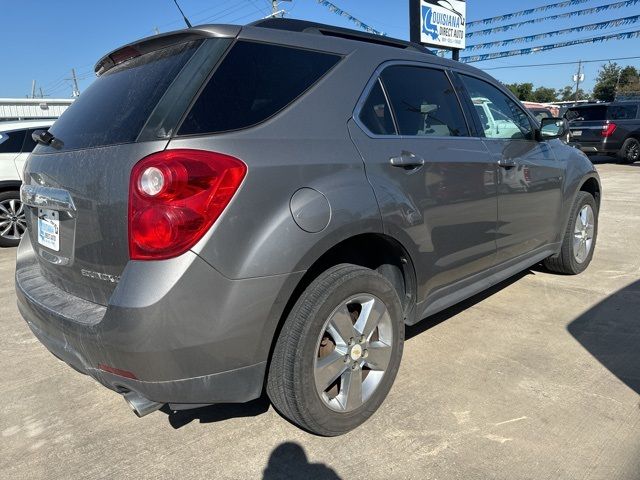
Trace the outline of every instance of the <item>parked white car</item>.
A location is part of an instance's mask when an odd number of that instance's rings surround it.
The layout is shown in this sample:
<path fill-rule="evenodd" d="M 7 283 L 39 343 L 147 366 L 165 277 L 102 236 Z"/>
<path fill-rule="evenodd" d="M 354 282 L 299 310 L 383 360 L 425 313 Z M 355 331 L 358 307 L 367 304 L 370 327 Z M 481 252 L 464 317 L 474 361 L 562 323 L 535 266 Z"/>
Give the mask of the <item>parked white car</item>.
<path fill-rule="evenodd" d="M 55 120 L 35 120 L 31 121 L 0 122 L 0 247 L 17 246 L 26 229 L 26 225 L 19 191 L 22 181 L 22 174 L 26 160 L 36 144 L 31 135 L 35 130 L 47 129 L 53 124 Z"/>
<path fill-rule="evenodd" d="M 521 135 L 521 131 L 513 121 L 498 109 L 494 108 L 493 104 L 489 99 L 483 98 L 472 98 L 473 102 L 484 128 L 486 136 L 489 138 L 498 136 L 502 138 L 509 138 Z"/>

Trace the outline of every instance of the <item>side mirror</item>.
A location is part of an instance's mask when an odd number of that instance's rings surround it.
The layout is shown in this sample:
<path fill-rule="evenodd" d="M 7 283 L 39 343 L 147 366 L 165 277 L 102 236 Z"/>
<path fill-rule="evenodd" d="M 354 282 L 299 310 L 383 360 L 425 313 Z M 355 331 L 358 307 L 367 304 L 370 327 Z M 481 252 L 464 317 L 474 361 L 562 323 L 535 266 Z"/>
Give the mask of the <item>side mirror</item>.
<path fill-rule="evenodd" d="M 542 141 L 565 137 L 569 132 L 568 122 L 562 118 L 543 118 L 540 123 L 540 127 L 537 133 L 538 140 Z"/>

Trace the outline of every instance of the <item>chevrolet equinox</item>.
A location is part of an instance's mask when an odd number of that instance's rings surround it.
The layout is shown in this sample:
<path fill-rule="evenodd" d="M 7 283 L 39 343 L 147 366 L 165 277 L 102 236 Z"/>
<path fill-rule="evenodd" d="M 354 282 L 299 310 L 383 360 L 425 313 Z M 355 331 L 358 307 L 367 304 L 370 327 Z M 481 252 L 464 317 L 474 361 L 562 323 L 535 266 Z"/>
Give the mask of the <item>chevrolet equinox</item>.
<path fill-rule="evenodd" d="M 366 421 L 384 401 L 398 372 L 403 349 L 404 329 L 537 263 L 562 274 L 580 274 L 590 263 L 595 247 L 601 188 L 597 172 L 583 153 L 559 140 L 568 132 L 565 120 L 546 117 L 539 124 L 502 84 L 476 68 L 438 57 L 416 44 L 303 21 L 272 19 L 245 26 L 207 25 L 147 38 L 112 51 L 96 64 L 97 79 L 48 131 L 33 132 L 38 144 L 27 162 L 21 194 L 28 230 L 17 252 L 16 287 L 19 309 L 35 336 L 58 358 L 122 395 L 140 417 L 167 404 L 173 411 L 224 402 L 248 402 L 266 392 L 276 410 L 305 430 L 328 437 L 345 433 Z"/>

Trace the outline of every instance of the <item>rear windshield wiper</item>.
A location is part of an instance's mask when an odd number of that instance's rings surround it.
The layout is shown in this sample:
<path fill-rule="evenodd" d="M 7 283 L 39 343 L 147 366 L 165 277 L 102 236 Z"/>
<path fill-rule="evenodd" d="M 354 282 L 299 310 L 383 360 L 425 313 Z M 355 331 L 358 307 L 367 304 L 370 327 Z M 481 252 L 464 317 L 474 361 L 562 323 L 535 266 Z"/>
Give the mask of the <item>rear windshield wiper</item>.
<path fill-rule="evenodd" d="M 40 144 L 47 146 L 50 146 L 56 149 L 60 149 L 64 146 L 64 142 L 56 137 L 52 134 L 46 130 L 41 129 L 33 132 L 32 135 L 33 140 Z"/>

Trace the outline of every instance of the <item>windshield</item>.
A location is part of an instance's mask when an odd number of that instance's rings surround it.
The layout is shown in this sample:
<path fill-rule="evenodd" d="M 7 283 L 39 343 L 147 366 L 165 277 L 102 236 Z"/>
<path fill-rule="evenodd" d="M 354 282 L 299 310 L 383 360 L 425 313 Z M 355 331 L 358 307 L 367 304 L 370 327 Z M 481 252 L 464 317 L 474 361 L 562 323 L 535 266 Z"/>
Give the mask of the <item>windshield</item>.
<path fill-rule="evenodd" d="M 55 137 L 63 142 L 63 150 L 85 149 L 117 144 L 130 143 L 135 141 L 154 108 L 173 81 L 201 42 L 196 41 L 177 44 L 138 56 L 117 65 L 94 81 L 92 85 L 67 109 L 50 130 Z M 35 152 L 53 152 L 60 151 L 39 144 Z"/>

